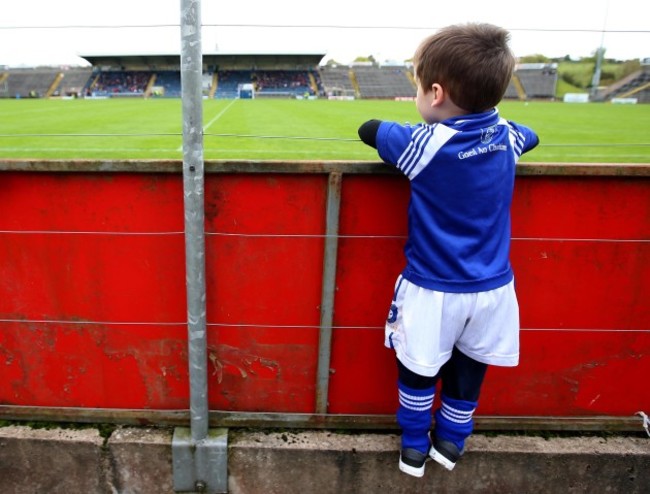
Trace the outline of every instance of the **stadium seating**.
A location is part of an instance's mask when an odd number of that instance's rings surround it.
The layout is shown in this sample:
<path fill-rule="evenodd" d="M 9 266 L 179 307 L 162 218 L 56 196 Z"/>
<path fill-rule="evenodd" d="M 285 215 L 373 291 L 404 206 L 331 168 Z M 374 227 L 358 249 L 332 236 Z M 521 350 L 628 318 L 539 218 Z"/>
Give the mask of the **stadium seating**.
<path fill-rule="evenodd" d="M 650 102 L 650 66 L 644 66 L 642 69 L 632 74 L 606 89 L 598 94 L 596 98 L 599 101 L 610 101 L 615 98 L 635 97 L 639 103 L 646 103 Z"/>
<path fill-rule="evenodd" d="M 350 96 L 354 96 L 356 91 L 350 78 L 350 67 L 346 66 L 324 66 L 319 69 L 319 73 L 325 94 L 329 97 Z"/>
<path fill-rule="evenodd" d="M 229 99 L 240 97 L 238 89 L 242 84 L 254 84 L 257 97 L 291 98 L 309 96 L 336 98 L 394 99 L 415 97 L 416 87 L 408 67 L 395 65 L 391 66 L 366 63 L 349 66 L 335 65 L 299 70 L 242 70 L 218 70 L 216 74 L 210 71 L 203 74 L 203 92 L 206 97 Z M 172 66 L 163 70 L 101 70 L 88 68 L 5 68 L 0 74 L 0 98 L 34 98 L 55 96 L 136 97 L 160 96 L 165 97 L 181 97 L 181 72 Z M 551 63 L 517 64 L 514 76 L 505 93 L 504 99 L 555 99 L 558 81 L 557 64 Z M 642 103 L 650 103 L 650 64 L 644 64 L 639 71 L 600 91 L 594 101 L 609 101 L 614 98 L 633 98 Z"/>
<path fill-rule="evenodd" d="M 558 77 L 557 68 L 557 64 L 553 63 L 549 64 L 543 63 L 532 63 L 528 64 L 520 64 L 516 66 L 514 75 L 504 95 L 504 99 L 555 99 Z"/>
<path fill-rule="evenodd" d="M 519 98 L 519 95 L 515 86 L 512 80 L 511 81 L 508 86 L 504 95 L 504 99 L 515 99 Z"/>
<path fill-rule="evenodd" d="M 293 97 L 316 94 L 312 82 L 313 73 L 304 70 L 219 70 L 217 80 L 217 88 L 214 97 L 220 99 L 238 97 L 239 87 L 244 84 L 253 84 L 256 92 L 256 97 Z"/>
<path fill-rule="evenodd" d="M 384 66 L 380 67 L 372 64 L 362 65 L 353 64 L 352 66 L 321 67 L 320 74 L 323 84 L 325 93 L 329 96 L 353 95 L 358 98 L 379 99 L 412 98 L 416 96 L 416 88 L 413 79 L 409 75 L 408 68 L 401 66 Z M 556 91 L 558 77 L 556 64 L 520 64 L 516 70 L 516 77 L 509 85 L 505 94 L 505 99 L 554 99 Z"/>
<path fill-rule="evenodd" d="M 238 89 L 241 84 L 250 84 L 252 79 L 252 71 L 248 70 L 218 70 L 217 87 L 215 94 L 215 98 L 220 99 L 233 99 L 238 97 Z"/>
<path fill-rule="evenodd" d="M 416 95 L 416 88 L 412 81 L 408 78 L 407 72 L 407 68 L 403 66 L 399 67 L 391 66 L 380 67 L 372 66 L 353 66 L 352 69 L 355 76 L 361 98 L 370 99 L 414 98 Z"/>
<path fill-rule="evenodd" d="M 0 97 L 18 98 L 33 97 L 41 97 L 45 95 L 60 72 L 58 69 L 14 69 L 8 72 L 8 76 L 0 89 Z"/>
<path fill-rule="evenodd" d="M 153 73 L 146 71 L 107 71 L 101 72 L 90 89 L 94 96 L 143 96 L 148 83 Z"/>
<path fill-rule="evenodd" d="M 237 98 L 239 85 L 254 83 L 257 97 L 300 97 L 305 96 L 349 97 L 375 99 L 414 98 L 417 91 L 406 67 L 383 66 L 325 66 L 313 71 L 267 70 L 219 70 L 216 91 L 212 92 L 212 75 L 205 73 L 204 94 L 214 94 L 214 98 L 227 99 Z M 56 69 L 11 69 L 0 87 L 0 97 L 44 97 L 60 73 L 65 74 L 55 91 L 53 96 L 88 95 L 99 97 L 111 97 L 120 96 L 143 97 L 151 78 L 155 75 L 154 87 L 164 89 L 154 95 L 168 97 L 181 97 L 180 72 L 174 70 L 150 71 L 107 71 L 91 73 L 91 69 L 73 69 L 62 72 Z M 516 73 L 526 98 L 554 99 L 557 80 L 557 71 L 546 64 L 529 64 L 517 68 Z M 648 73 L 641 73 L 636 79 L 612 92 L 610 97 L 622 94 L 650 79 Z M 520 98 L 524 95 L 511 82 L 504 98 Z"/>
<path fill-rule="evenodd" d="M 292 96 L 301 96 L 305 94 L 313 95 L 314 92 L 310 85 L 309 73 L 305 71 L 294 71 L 280 70 L 274 71 L 268 70 L 258 71 L 252 72 L 252 81 L 255 86 L 257 96 L 277 96 L 281 97 Z"/>
<path fill-rule="evenodd" d="M 79 97 L 85 95 L 85 90 L 89 84 L 92 73 L 92 68 L 75 68 L 63 72 L 64 76 L 56 90 L 54 95 L 61 96 L 77 96 Z"/>
<path fill-rule="evenodd" d="M 170 97 L 180 97 L 181 93 L 181 88 L 180 71 L 160 71 L 156 73 L 155 86 L 163 88 L 161 96 Z"/>

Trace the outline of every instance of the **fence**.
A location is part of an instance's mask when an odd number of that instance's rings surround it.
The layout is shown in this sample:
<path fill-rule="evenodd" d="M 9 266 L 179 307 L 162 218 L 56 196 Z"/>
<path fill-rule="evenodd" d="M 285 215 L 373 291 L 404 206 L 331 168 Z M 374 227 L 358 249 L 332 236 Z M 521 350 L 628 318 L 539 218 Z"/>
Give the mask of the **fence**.
<path fill-rule="evenodd" d="M 409 183 L 380 163 L 298 163 L 207 162 L 205 184 L 205 257 L 210 425 L 393 427 L 395 368 L 391 352 L 383 348 L 383 325 L 395 278 L 402 268 Z M 183 181 L 179 162 L 80 162 L 0 161 L 0 340 L 0 417 L 87 421 L 187 423 L 189 397 L 184 246 Z M 650 371 L 650 234 L 647 165 L 521 165 L 518 170 L 513 208 L 512 258 L 521 308 L 521 364 L 516 368 L 491 368 L 478 409 L 477 428 L 638 429 L 637 411 L 650 409 L 650 399 L 639 379 Z"/>

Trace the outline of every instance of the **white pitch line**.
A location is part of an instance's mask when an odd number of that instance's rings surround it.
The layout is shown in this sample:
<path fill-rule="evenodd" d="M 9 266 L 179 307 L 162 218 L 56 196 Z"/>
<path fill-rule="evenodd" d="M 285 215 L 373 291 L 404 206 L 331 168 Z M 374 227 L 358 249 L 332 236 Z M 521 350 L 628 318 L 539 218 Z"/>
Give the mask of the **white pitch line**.
<path fill-rule="evenodd" d="M 237 100 L 233 99 L 224 109 L 207 123 L 203 128 L 204 132 L 224 114 Z"/>
<path fill-rule="evenodd" d="M 203 132 L 204 132 L 210 127 L 235 103 L 236 99 L 233 99 L 225 108 L 214 117 L 205 125 L 203 127 Z M 183 150 L 183 148 L 182 143 L 177 150 L 179 152 Z"/>

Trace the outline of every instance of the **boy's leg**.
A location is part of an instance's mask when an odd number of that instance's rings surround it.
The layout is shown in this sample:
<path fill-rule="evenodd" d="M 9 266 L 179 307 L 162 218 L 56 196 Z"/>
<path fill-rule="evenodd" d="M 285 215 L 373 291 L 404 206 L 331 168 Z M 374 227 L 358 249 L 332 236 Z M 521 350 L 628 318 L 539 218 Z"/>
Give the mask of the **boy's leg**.
<path fill-rule="evenodd" d="M 397 359 L 398 373 L 398 384 L 399 404 L 397 414 L 397 421 L 402 431 L 400 460 L 399 465 L 401 471 L 420 478 L 424 473 L 424 465 L 429 453 L 430 445 L 429 432 L 432 421 L 432 407 L 435 394 L 435 386 L 438 378 L 418 375 L 407 368 Z"/>
<path fill-rule="evenodd" d="M 442 381 L 441 406 L 435 413 L 435 426 L 433 440 L 433 446 L 430 454 L 432 458 L 450 470 L 454 467 L 456 462 L 464 451 L 465 441 L 471 434 L 473 430 L 473 414 L 478 402 L 480 391 L 487 368 L 487 364 L 479 362 L 465 355 L 455 347 L 451 358 L 442 368 L 440 374 Z"/>

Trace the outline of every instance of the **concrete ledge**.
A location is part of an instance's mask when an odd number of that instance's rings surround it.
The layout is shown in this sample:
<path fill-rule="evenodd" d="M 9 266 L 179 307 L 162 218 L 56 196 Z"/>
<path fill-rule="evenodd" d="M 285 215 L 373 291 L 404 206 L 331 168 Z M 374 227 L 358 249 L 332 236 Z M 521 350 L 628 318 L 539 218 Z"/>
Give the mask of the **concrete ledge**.
<path fill-rule="evenodd" d="M 316 492 L 320 494 L 363 493 L 488 493 L 639 493 L 648 492 L 650 485 L 650 438 L 560 438 L 548 440 L 536 437 L 487 436 L 475 435 L 468 441 L 466 454 L 451 473 L 433 462 L 428 462 L 424 478 L 416 479 L 399 472 L 397 467 L 399 438 L 394 435 L 340 435 L 326 432 L 267 434 L 262 433 L 230 434 L 229 486 L 232 494 Z"/>
<path fill-rule="evenodd" d="M 108 454 L 111 460 L 111 493 L 173 493 L 173 487 L 171 445 L 173 433 L 173 429 L 137 428 L 122 428 L 115 431 L 108 442 Z"/>
<path fill-rule="evenodd" d="M 426 493 L 620 493 L 647 493 L 650 485 L 650 438 L 640 437 L 584 438 L 553 438 L 474 435 L 468 442 L 466 454 L 453 471 L 449 472 L 430 461 L 423 479 L 416 479 L 400 473 L 397 468 L 399 437 L 393 434 L 339 434 L 327 431 L 281 432 L 269 433 L 231 430 L 229 434 L 228 485 L 231 494 L 300 494 Z M 172 430 L 151 428 L 118 428 L 106 442 L 96 430 L 34 430 L 24 426 L 0 427 L 0 492 L 16 494 L 49 493 L 119 494 L 173 493 L 171 448 Z"/>
<path fill-rule="evenodd" d="M 96 429 L 75 430 L 55 429 L 51 430 L 35 429 L 23 426 L 0 427 L 0 492 L 16 494 L 51 493 L 72 493 L 81 492 L 88 493 L 103 492 L 105 466 L 103 464 L 102 451 L 104 440 Z"/>

